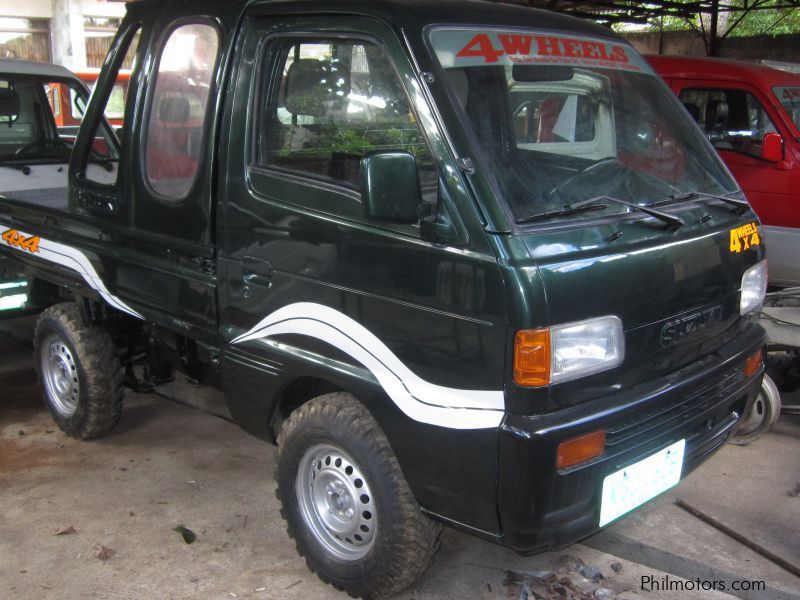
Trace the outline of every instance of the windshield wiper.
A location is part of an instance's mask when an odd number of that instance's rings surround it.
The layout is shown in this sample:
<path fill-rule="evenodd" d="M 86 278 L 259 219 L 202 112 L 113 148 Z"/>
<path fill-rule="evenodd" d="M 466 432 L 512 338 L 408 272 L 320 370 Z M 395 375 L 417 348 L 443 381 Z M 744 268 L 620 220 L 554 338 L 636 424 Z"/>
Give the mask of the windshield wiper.
<path fill-rule="evenodd" d="M 607 204 L 598 203 L 596 198 L 569 204 L 553 210 L 535 214 L 520 218 L 515 221 L 518 224 L 528 223 L 561 216 L 566 216 L 579 213 L 597 210 L 601 210 L 607 208 Z"/>
<path fill-rule="evenodd" d="M 676 231 L 686 223 L 680 218 L 670 213 L 652 208 L 651 206 L 641 205 L 614 197 L 605 195 L 594 198 L 597 200 L 606 200 L 630 207 L 645 213 L 661 220 L 669 225 L 672 231 Z"/>
<path fill-rule="evenodd" d="M 652 208 L 648 206 L 644 206 L 607 195 L 592 198 L 579 202 L 566 205 L 559 209 L 533 215 L 516 220 L 516 224 L 527 223 L 552 217 L 569 215 L 591 210 L 598 210 L 607 208 L 608 204 L 602 204 L 603 200 L 623 205 L 640 211 L 657 218 L 670 225 L 671 230 L 675 231 L 685 224 L 682 219 L 670 213 Z"/>
<path fill-rule="evenodd" d="M 730 194 L 734 194 L 739 192 L 733 192 L 723 195 L 710 194 L 703 192 L 694 191 L 680 194 L 674 194 L 657 203 L 657 205 L 666 204 L 676 201 L 680 201 L 689 200 L 695 198 L 706 198 L 716 200 L 724 203 L 734 208 L 737 214 L 742 214 L 750 206 L 747 200 L 730 197 Z"/>

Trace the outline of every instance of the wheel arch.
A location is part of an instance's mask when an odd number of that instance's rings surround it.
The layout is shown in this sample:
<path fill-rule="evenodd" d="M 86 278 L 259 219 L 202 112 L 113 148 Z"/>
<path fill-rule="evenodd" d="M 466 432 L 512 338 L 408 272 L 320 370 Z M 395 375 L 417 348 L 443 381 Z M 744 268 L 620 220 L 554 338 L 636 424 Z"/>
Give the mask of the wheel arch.
<path fill-rule="evenodd" d="M 335 392 L 350 392 L 341 385 L 323 377 L 308 375 L 301 375 L 285 382 L 279 389 L 272 404 L 268 417 L 270 440 L 275 444 L 282 424 L 293 412 L 311 400 L 322 395 Z M 359 399 L 356 395 L 351 393 L 355 399 Z"/>

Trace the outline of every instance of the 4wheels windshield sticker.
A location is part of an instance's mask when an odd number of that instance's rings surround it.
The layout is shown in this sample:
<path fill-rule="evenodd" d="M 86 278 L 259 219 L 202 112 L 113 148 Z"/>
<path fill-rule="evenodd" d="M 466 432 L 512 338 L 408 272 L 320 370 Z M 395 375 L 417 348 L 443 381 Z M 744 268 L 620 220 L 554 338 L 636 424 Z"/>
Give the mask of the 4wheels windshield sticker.
<path fill-rule="evenodd" d="M 630 46 L 612 41 L 580 36 L 568 36 L 554 35 L 550 32 L 523 32 L 467 29 L 448 29 L 433 30 L 431 38 L 441 65 L 445 68 L 493 65 L 538 64 L 564 65 L 623 70 L 655 74 L 643 59 Z"/>
<path fill-rule="evenodd" d="M 6 229 L 0 237 L 5 243 L 13 247 L 34 253 L 41 258 L 68 268 L 80 274 L 89 286 L 96 291 L 110 306 L 142 320 L 143 316 L 108 291 L 88 257 L 77 249 L 52 241 L 15 230 Z"/>
<path fill-rule="evenodd" d="M 285 334 L 298 334 L 313 337 L 331 344 L 361 363 L 372 373 L 389 396 L 406 415 L 420 422 L 455 429 L 478 429 L 499 427 L 504 411 L 504 395 L 502 390 L 488 391 L 454 389 L 429 383 L 416 375 L 378 338 L 362 325 L 341 312 L 321 304 L 300 302 L 288 305 L 267 316 L 253 328 L 232 340 L 232 345 Z"/>

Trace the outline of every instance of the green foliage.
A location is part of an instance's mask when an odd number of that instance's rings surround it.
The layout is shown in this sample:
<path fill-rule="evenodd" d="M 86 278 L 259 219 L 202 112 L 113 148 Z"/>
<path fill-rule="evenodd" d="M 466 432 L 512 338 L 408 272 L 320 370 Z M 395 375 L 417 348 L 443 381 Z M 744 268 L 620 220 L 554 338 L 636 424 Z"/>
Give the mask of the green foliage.
<path fill-rule="evenodd" d="M 751 10 L 754 1 L 731 0 L 724 5 L 746 10 L 744 14 L 740 11 L 720 12 L 719 21 L 719 35 L 730 37 L 746 37 L 762 35 L 770 35 L 775 36 L 800 33 L 800 8 L 767 8 L 780 3 L 780 0 L 775 0 L 757 3 L 759 10 Z M 692 30 L 709 32 L 710 15 L 705 13 L 701 16 L 696 14 L 690 19 L 674 16 L 654 17 L 644 30 L 649 31 L 679 31 Z M 614 28 L 622 32 L 631 30 L 628 26 L 619 25 Z M 688 2 L 688 0 L 675 0 L 679 2 Z"/>
<path fill-rule="evenodd" d="M 284 147 L 279 152 L 278 156 L 287 157 L 302 154 L 308 156 L 322 156 L 338 153 L 362 156 L 370 151 L 379 150 L 404 150 L 424 159 L 428 158 L 428 151 L 419 129 L 415 126 L 396 126 L 382 125 L 378 127 L 361 126 L 355 127 L 351 125 L 343 127 L 331 122 L 325 125 L 304 126 L 305 131 L 313 131 L 313 137 L 305 141 L 301 149 Z"/>

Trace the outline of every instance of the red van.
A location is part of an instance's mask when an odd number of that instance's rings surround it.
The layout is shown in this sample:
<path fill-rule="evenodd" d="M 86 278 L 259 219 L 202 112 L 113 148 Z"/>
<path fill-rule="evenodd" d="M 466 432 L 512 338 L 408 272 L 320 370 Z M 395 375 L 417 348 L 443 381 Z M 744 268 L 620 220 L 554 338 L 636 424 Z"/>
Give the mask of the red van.
<path fill-rule="evenodd" d="M 127 69 L 121 69 L 119 72 L 106 107 L 105 114 L 107 120 L 115 129 L 122 126 L 123 122 L 125 101 L 127 97 L 131 71 Z M 100 71 L 100 69 L 88 69 L 74 71 L 75 73 L 86 85 L 90 91 L 94 90 Z"/>
<path fill-rule="evenodd" d="M 646 58 L 681 100 L 689 113 L 704 131 L 739 183 L 761 220 L 767 241 L 770 284 L 779 287 L 800 285 L 800 188 L 800 75 L 757 64 L 730 60 L 650 55 Z"/>
<path fill-rule="evenodd" d="M 54 82 L 48 86 L 47 91 L 48 98 L 56 124 L 61 134 L 74 137 L 83 117 L 84 106 L 77 104 L 78 100 L 74 90 L 69 86 L 62 83 Z M 109 123 L 116 129 L 123 125 L 124 107 L 130 79 L 130 70 L 121 70 L 113 87 L 105 115 Z M 74 72 L 77 77 L 86 85 L 90 92 L 95 88 L 99 72 L 96 68 Z"/>

